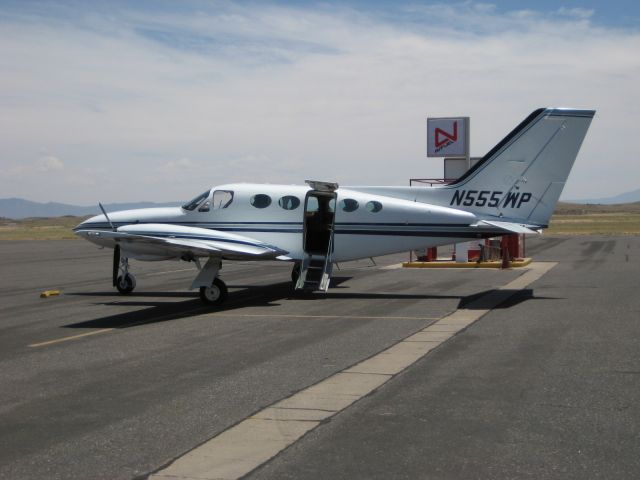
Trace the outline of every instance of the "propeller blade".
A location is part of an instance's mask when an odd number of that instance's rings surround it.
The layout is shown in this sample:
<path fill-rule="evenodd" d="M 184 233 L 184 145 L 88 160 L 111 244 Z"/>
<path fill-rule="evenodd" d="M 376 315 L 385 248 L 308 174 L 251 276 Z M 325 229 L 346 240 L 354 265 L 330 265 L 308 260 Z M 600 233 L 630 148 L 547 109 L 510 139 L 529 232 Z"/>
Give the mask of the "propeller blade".
<path fill-rule="evenodd" d="M 116 229 L 115 226 L 114 226 L 106 212 L 102 204 L 99 201 L 99 206 L 102 212 L 106 218 L 112 229 L 115 233 Z"/>

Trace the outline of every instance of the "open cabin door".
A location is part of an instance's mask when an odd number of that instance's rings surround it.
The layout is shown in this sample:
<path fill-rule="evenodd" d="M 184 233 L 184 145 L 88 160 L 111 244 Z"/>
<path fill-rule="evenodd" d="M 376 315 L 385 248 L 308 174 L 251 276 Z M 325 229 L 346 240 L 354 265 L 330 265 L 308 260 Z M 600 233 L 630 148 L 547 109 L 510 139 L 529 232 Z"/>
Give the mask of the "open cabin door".
<path fill-rule="evenodd" d="M 296 285 L 296 289 L 315 290 L 327 291 L 328 289 L 333 265 L 332 260 L 336 199 L 337 195 L 335 191 L 339 186 L 334 183 L 307 181 L 312 189 L 306 193 L 304 208 L 303 231 L 303 248 L 305 253 Z"/>

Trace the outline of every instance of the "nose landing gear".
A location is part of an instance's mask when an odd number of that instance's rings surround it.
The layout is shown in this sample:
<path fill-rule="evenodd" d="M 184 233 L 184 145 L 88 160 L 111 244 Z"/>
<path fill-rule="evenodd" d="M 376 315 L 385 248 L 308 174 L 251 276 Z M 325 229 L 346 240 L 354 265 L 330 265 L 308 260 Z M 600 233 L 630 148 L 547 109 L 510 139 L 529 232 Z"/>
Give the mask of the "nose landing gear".
<path fill-rule="evenodd" d="M 134 276 L 130 273 L 126 273 L 126 274 L 118 276 L 116 283 L 116 288 L 120 293 L 125 295 L 131 293 L 135 289 L 136 285 L 136 281 Z"/>
<path fill-rule="evenodd" d="M 121 257 L 120 246 L 116 245 L 114 249 L 113 268 L 113 284 L 122 295 L 130 294 L 136 288 L 136 281 L 134 276 L 129 271 L 128 257 Z"/>

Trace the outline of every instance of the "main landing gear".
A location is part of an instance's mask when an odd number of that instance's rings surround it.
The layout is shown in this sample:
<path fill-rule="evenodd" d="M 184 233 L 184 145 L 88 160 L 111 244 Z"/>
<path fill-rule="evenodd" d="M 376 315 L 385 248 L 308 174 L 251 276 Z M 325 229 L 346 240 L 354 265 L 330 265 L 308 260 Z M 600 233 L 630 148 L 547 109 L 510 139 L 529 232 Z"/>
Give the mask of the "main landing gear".
<path fill-rule="evenodd" d="M 136 286 L 136 281 L 134 276 L 129 271 L 128 257 L 121 257 L 120 246 L 116 245 L 114 249 L 113 266 L 113 284 L 121 294 L 126 295 L 132 293 Z"/>
<path fill-rule="evenodd" d="M 210 286 L 201 286 L 199 290 L 200 298 L 203 303 L 210 305 L 219 305 L 223 303 L 226 299 L 228 294 L 227 286 L 220 278 L 216 277 Z"/>
<path fill-rule="evenodd" d="M 227 285 L 217 276 L 222 265 L 220 258 L 210 257 L 204 267 L 200 267 L 200 263 L 196 262 L 199 269 L 199 273 L 194 280 L 191 286 L 192 289 L 199 288 L 199 293 L 201 301 L 207 305 L 220 305 L 225 301 L 228 295 Z"/>

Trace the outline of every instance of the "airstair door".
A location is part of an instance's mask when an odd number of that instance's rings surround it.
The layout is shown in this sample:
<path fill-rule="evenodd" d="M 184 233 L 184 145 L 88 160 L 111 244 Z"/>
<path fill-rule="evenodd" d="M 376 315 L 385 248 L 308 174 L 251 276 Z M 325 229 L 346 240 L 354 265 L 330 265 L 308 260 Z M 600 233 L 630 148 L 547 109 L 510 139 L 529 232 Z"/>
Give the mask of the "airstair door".
<path fill-rule="evenodd" d="M 296 285 L 296 289 L 328 291 L 333 266 L 332 261 L 336 197 L 337 185 L 323 182 L 308 182 L 312 188 L 306 195 L 304 209 L 303 234 L 303 248 L 305 253 Z"/>

